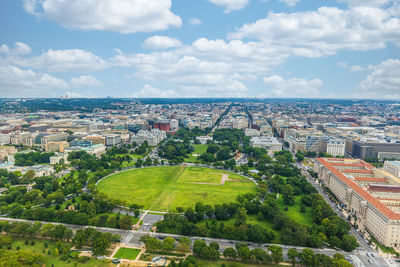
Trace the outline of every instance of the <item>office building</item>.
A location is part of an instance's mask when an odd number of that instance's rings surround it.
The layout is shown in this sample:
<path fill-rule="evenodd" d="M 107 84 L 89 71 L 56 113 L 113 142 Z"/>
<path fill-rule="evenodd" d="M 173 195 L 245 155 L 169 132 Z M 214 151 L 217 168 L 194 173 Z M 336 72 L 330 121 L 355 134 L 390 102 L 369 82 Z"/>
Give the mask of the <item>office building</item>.
<path fill-rule="evenodd" d="M 327 154 L 334 156 L 344 156 L 345 154 L 345 142 L 344 140 L 336 139 L 330 139 L 327 144 L 327 151 L 326 149 Z"/>
<path fill-rule="evenodd" d="M 319 158 L 315 160 L 314 170 L 318 175 L 319 179 L 332 191 L 347 211 L 354 216 L 355 222 L 360 230 L 366 230 L 376 239 L 382 244 L 389 247 L 396 247 L 400 245 L 400 179 L 385 170 L 376 168 L 362 160 L 358 159 L 328 158 Z"/>
<path fill-rule="evenodd" d="M 384 170 L 388 172 L 397 177 L 400 177 L 400 161 L 385 161 L 384 164 Z"/>

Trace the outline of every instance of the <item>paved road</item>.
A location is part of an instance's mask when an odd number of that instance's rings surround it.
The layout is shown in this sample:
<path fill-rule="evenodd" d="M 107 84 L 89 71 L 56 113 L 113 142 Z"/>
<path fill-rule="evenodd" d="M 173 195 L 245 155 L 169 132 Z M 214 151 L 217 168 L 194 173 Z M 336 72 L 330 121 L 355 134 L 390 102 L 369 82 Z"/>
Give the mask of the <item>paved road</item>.
<path fill-rule="evenodd" d="M 141 236 L 149 234 L 162 240 L 163 239 L 168 236 L 178 239 L 183 235 L 168 234 L 162 233 L 152 233 L 147 231 L 137 230 L 137 231 L 117 229 L 104 227 L 84 226 L 68 224 L 52 222 L 47 222 L 41 221 L 42 224 L 51 223 L 57 225 L 63 225 L 67 227 L 75 232 L 79 229 L 83 229 L 88 227 L 92 227 L 101 232 L 108 232 L 114 234 L 119 234 L 123 243 L 128 244 L 134 246 L 139 246 L 143 245 L 139 240 Z M 208 243 L 213 242 L 217 242 L 220 246 L 220 250 L 222 253 L 224 249 L 228 247 L 234 247 L 236 243 L 241 241 L 228 240 L 226 239 L 213 238 L 199 237 L 189 237 L 193 243 L 197 239 L 201 239 Z M 332 256 L 339 251 L 331 249 L 312 249 L 317 253 L 324 254 L 330 256 Z M 258 248 L 262 248 L 266 250 L 269 246 L 274 244 L 259 244 L 251 242 L 247 242 L 250 249 Z M 0 220 L 7 221 L 27 222 L 32 223 L 36 221 L 20 219 L 8 218 L 0 217 Z M 287 250 L 292 247 L 300 251 L 305 247 L 287 246 L 282 245 L 284 252 L 284 256 L 286 257 Z M 350 253 L 340 251 L 340 253 L 346 256 L 352 255 Z M 153 214 L 149 219 L 152 220 Z M 159 215 L 153 215 L 155 216 L 161 216 Z"/>

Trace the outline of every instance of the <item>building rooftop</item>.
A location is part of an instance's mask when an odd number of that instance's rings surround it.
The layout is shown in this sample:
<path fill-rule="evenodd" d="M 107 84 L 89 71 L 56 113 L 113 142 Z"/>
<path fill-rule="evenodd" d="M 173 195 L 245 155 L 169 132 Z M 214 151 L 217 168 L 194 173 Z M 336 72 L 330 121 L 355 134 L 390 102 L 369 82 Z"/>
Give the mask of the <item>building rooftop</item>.
<path fill-rule="evenodd" d="M 370 193 L 359 186 L 356 182 L 352 180 L 348 177 L 342 172 L 336 168 L 331 164 L 330 159 L 322 158 L 317 158 L 317 161 L 323 165 L 337 177 L 341 180 L 354 191 L 362 197 L 386 216 L 390 219 L 395 220 L 400 220 L 400 214 L 395 212 L 385 205 L 380 202 L 377 198 L 373 197 Z M 352 160 L 355 161 L 359 161 L 360 163 L 365 165 L 365 167 L 371 170 L 376 167 L 361 160 Z M 336 161 L 339 159 L 335 159 L 331 161 Z M 341 160 L 346 161 L 346 158 Z M 375 186 L 380 186 L 379 184 Z M 351 162 L 350 160 L 347 161 Z"/>

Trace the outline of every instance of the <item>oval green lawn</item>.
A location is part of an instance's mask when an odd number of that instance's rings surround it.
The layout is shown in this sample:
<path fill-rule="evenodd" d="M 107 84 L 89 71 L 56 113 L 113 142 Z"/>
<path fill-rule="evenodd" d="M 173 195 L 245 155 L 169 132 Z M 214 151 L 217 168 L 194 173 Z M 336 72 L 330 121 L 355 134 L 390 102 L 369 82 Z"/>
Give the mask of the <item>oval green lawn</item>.
<path fill-rule="evenodd" d="M 105 194 L 111 198 L 123 200 L 130 204 L 136 203 L 144 206 L 144 209 L 163 211 L 169 210 L 173 210 L 177 207 L 194 207 L 197 201 L 212 205 L 235 201 L 237 195 L 256 191 L 256 185 L 248 179 L 237 174 L 220 170 L 198 167 L 170 166 L 163 167 L 153 167 L 129 170 L 112 175 L 99 182 L 97 190 Z M 224 185 L 220 185 L 223 174 L 227 174 L 230 181 L 226 181 Z"/>

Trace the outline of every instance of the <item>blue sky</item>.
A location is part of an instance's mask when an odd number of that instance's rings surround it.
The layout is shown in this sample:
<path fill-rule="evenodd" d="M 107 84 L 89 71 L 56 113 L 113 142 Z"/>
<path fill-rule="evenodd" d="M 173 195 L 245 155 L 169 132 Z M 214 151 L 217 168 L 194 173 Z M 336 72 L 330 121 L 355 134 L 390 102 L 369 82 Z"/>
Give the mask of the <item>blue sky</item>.
<path fill-rule="evenodd" d="M 73 97 L 259 97 L 372 98 L 400 99 L 400 0 L 159 0 L 1 0 L 0 8 L 0 97 L 57 97 L 66 95 Z"/>

